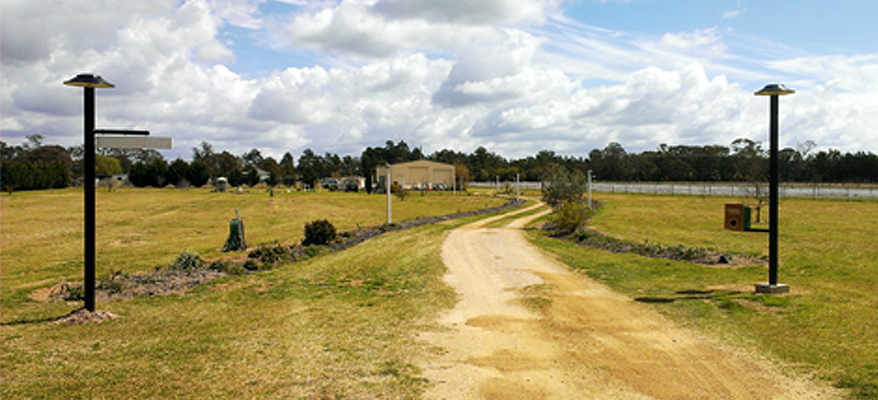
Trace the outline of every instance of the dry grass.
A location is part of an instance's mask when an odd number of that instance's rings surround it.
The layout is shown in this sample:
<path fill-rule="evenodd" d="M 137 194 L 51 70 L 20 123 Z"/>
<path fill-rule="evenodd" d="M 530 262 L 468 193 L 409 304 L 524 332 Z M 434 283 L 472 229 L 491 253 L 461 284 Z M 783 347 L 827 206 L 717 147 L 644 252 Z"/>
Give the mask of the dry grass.
<path fill-rule="evenodd" d="M 68 191 L 17 194 L 3 198 L 3 325 L 0 331 L 1 398 L 286 398 L 317 399 L 416 398 L 426 385 L 413 361 L 427 349 L 413 334 L 442 309 L 453 305 L 454 293 L 442 280 L 441 241 L 448 231 L 468 219 L 386 234 L 348 250 L 256 274 L 225 278 L 178 295 L 100 302 L 97 307 L 120 317 L 100 324 L 62 325 L 49 323 L 80 304 L 29 300 L 27 293 L 68 276 L 78 276 L 79 243 L 72 247 L 59 242 L 50 255 L 56 260 L 57 268 L 29 268 L 48 255 L 37 250 L 43 240 L 77 242 L 79 192 Z M 242 207 L 250 243 L 296 240 L 301 237 L 303 223 L 318 216 L 328 218 L 343 230 L 359 224 L 380 224 L 384 216 L 384 197 L 340 194 L 240 195 L 168 190 L 125 190 L 99 196 L 99 251 L 102 268 L 138 269 L 172 259 L 184 247 L 212 255 L 224 240 L 234 207 Z M 444 214 L 501 203 L 496 199 L 414 195 L 394 209 L 394 218 L 411 218 L 429 213 Z M 18 224 L 43 227 L 32 234 Z M 7 247 L 17 251 L 8 256 Z"/>
<path fill-rule="evenodd" d="M 304 224 L 316 219 L 328 219 L 340 232 L 360 226 L 380 225 L 386 222 L 385 196 L 342 193 L 286 193 L 278 190 L 273 198 L 264 191 L 241 194 L 213 193 L 205 189 L 180 190 L 174 189 L 124 189 L 109 193 L 98 189 L 96 203 L 96 247 L 98 276 L 113 271 L 133 272 L 172 262 L 179 253 L 185 250 L 195 251 L 207 259 L 221 256 L 220 250 L 228 234 L 228 223 L 238 207 L 245 221 L 248 246 L 276 243 L 290 243 L 303 239 Z M 0 196 L 0 209 L 2 213 L 2 284 L 6 290 L 26 285 L 44 285 L 48 282 L 82 279 L 82 191 L 73 189 L 49 191 L 20 192 Z M 405 202 L 393 201 L 393 221 L 479 209 L 503 204 L 501 199 L 464 196 L 452 197 L 450 193 L 432 193 L 428 196 L 412 195 Z"/>

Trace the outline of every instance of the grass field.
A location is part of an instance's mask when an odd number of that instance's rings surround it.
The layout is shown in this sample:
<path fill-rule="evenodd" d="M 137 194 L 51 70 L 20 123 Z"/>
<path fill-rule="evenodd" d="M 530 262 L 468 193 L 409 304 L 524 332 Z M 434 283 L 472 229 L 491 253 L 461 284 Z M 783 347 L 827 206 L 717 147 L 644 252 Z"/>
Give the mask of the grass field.
<path fill-rule="evenodd" d="M 2 398 L 333 398 L 414 398 L 426 385 L 413 361 L 430 349 L 412 337 L 443 308 L 454 304 L 454 292 L 442 282 L 441 242 L 447 231 L 470 218 L 387 234 L 348 250 L 250 275 L 223 278 L 179 295 L 99 302 L 97 308 L 122 317 L 99 324 L 62 326 L 49 322 L 82 304 L 30 300 L 28 293 L 64 279 L 79 279 L 81 193 L 74 190 L 16 193 L 3 199 L 3 286 L 0 369 Z M 293 241 L 301 238 L 305 221 L 326 217 L 341 229 L 384 223 L 384 197 L 337 193 L 307 194 L 225 194 L 157 189 L 105 193 L 98 196 L 99 274 L 114 269 L 136 270 L 171 261 L 185 247 L 213 256 L 223 243 L 234 207 L 241 207 L 251 244 Z M 393 206 L 396 220 L 468 210 L 501 204 L 497 198 L 441 195 L 413 196 Z"/>
<path fill-rule="evenodd" d="M 841 387 L 850 389 L 854 398 L 878 399 L 878 238 L 878 202 L 782 199 L 779 212 L 779 281 L 791 285 L 792 294 L 782 296 L 754 295 L 753 284 L 767 281 L 767 267 L 718 268 L 583 248 L 534 233 L 531 238 L 539 245 L 556 254 L 560 260 L 689 326 L 708 331 L 736 344 L 767 354 L 799 372 L 813 373 Z M 599 194 L 598 199 L 605 205 L 590 223 L 595 229 L 631 241 L 713 248 L 739 254 L 768 255 L 768 239 L 765 233 L 742 233 L 723 230 L 723 204 L 741 199 Z"/>
<path fill-rule="evenodd" d="M 250 275 L 224 278 L 179 295 L 99 302 L 97 307 L 122 317 L 99 324 L 69 326 L 50 323 L 82 303 L 40 302 L 27 297 L 34 290 L 81 277 L 81 191 L 73 190 L 24 192 L 1 196 L 0 333 L 0 398 L 418 398 L 426 384 L 414 362 L 426 352 L 436 352 L 414 338 L 439 311 L 454 304 L 454 293 L 442 280 L 441 241 L 451 229 L 473 219 L 458 220 L 384 235 L 352 249 Z M 763 353 L 800 373 L 813 373 L 851 391 L 853 398 L 878 398 L 878 241 L 878 203 L 783 199 L 780 210 L 780 281 L 791 285 L 793 294 L 782 296 L 753 295 L 753 284 L 767 280 L 766 267 L 717 268 L 582 248 L 532 232 L 532 239 L 568 264 L 688 326 L 714 334 L 731 343 Z M 98 195 L 98 276 L 113 270 L 136 271 L 171 262 L 183 250 L 195 250 L 207 258 L 218 257 L 236 206 L 242 209 L 250 245 L 301 240 L 304 222 L 326 217 L 340 229 L 384 223 L 384 197 L 337 193 L 218 194 L 200 190 L 132 189 Z M 671 245 L 704 246 L 739 254 L 767 255 L 767 235 L 722 230 L 722 205 L 732 199 L 599 194 L 604 206 L 591 222 L 595 228 L 623 239 Z M 483 208 L 502 203 L 487 196 L 444 196 L 410 196 L 404 203 L 394 202 L 394 220 Z"/>
<path fill-rule="evenodd" d="M 220 250 L 229 232 L 229 220 L 235 217 L 235 209 L 239 208 L 245 223 L 248 246 L 294 242 L 303 239 L 305 223 L 318 219 L 328 219 L 340 232 L 362 226 L 380 225 L 386 222 L 386 196 L 325 192 L 307 193 L 277 191 L 272 198 L 264 189 L 245 194 L 213 193 L 205 189 L 122 189 L 111 193 L 98 190 L 96 201 L 96 246 L 98 275 L 115 271 L 132 272 L 170 263 L 183 250 L 195 251 L 207 258 L 221 257 Z M 2 244 L 2 284 L 5 289 L 15 289 L 22 285 L 40 285 L 61 280 L 81 279 L 83 258 L 82 190 L 63 190 L 23 192 L 0 196 L 0 240 Z M 426 216 L 443 215 L 501 205 L 503 200 L 491 197 L 467 196 L 452 197 L 450 191 L 426 195 L 412 194 L 404 201 L 393 200 L 393 218 L 395 222 Z"/>

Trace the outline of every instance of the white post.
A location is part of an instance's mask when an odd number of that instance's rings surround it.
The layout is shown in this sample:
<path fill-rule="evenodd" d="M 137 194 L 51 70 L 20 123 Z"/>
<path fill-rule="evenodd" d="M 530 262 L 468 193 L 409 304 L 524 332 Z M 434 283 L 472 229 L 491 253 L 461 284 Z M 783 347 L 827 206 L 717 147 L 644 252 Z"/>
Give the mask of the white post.
<path fill-rule="evenodd" d="M 592 210 L 592 170 L 589 169 L 587 172 L 587 207 Z"/>
<path fill-rule="evenodd" d="M 386 186 L 387 220 L 387 225 L 390 225 L 392 222 L 391 196 L 391 175 L 390 164 L 387 164 L 386 167 L 387 168 L 385 186 Z"/>
<path fill-rule="evenodd" d="M 453 196 L 456 196 L 456 170 L 454 169 L 452 169 L 452 176 Z"/>
<path fill-rule="evenodd" d="M 516 174 L 516 200 L 519 201 L 520 201 L 520 175 L 518 174 Z"/>

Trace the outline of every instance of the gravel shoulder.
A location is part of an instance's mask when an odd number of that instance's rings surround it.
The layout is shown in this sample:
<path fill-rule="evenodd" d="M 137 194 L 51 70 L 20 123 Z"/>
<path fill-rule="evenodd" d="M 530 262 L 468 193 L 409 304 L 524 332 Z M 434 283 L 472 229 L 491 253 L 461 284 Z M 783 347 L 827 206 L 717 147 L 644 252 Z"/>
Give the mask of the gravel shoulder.
<path fill-rule="evenodd" d="M 445 279 L 459 294 L 457 306 L 436 321 L 440 329 L 420 333 L 420 339 L 444 351 L 423 362 L 424 376 L 433 384 L 425 397 L 432 399 L 604 399 L 840 399 L 836 389 L 820 386 L 804 378 L 785 376 L 774 364 L 759 356 L 720 343 L 714 339 L 677 326 L 659 314 L 562 265 L 527 242 L 521 228 L 541 214 L 520 218 L 500 228 L 484 228 L 489 223 L 506 215 L 481 220 L 455 230 L 446 238 L 442 248 L 443 261 L 448 269 Z M 524 212 L 538 206 L 516 211 Z"/>

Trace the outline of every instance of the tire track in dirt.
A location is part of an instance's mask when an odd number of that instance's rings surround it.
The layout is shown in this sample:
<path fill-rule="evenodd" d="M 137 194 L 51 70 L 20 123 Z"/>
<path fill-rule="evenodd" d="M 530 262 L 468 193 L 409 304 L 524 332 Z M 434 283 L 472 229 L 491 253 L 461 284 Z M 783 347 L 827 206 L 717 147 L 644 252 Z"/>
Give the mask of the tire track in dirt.
<path fill-rule="evenodd" d="M 445 279 L 460 294 L 457 306 L 438 320 L 441 330 L 421 333 L 420 338 L 445 351 L 424 363 L 424 375 L 432 384 L 425 397 L 433 399 L 814 399 L 838 399 L 838 391 L 818 386 L 804 379 L 786 377 L 766 359 L 728 347 L 688 330 L 679 328 L 662 316 L 555 261 L 527 242 L 521 230 L 525 224 L 543 213 L 517 219 L 502 228 L 483 228 L 486 224 L 510 214 L 485 219 L 454 230 L 443 243 L 442 258 L 448 269 Z M 526 302 L 543 307 L 525 307 Z M 540 205 L 517 211 L 524 212 Z"/>

